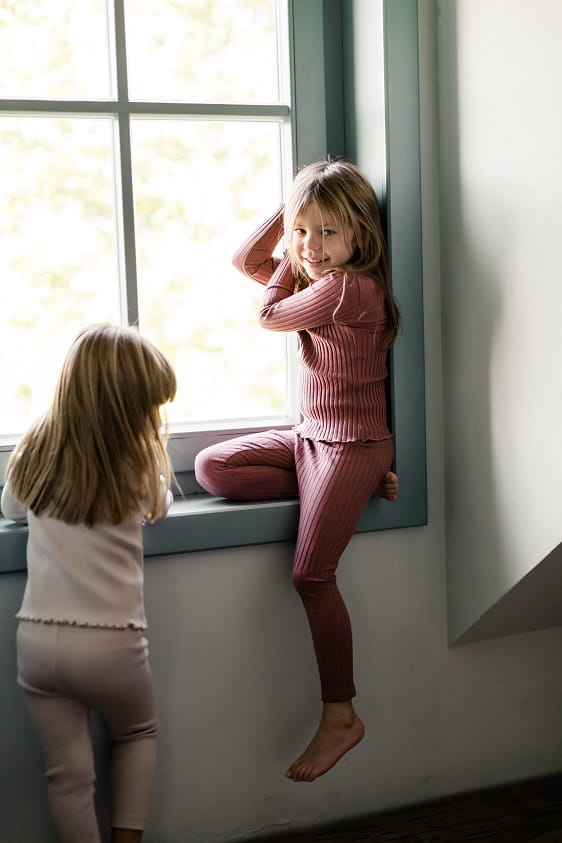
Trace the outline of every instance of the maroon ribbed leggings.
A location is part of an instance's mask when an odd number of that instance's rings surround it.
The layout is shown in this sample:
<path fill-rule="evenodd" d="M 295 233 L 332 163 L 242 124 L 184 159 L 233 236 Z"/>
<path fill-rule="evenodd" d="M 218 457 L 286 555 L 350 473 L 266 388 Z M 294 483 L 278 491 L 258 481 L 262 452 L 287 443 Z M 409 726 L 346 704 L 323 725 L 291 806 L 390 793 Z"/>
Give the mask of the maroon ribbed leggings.
<path fill-rule="evenodd" d="M 196 456 L 195 469 L 197 481 L 211 494 L 239 500 L 267 500 L 299 497 L 300 514 L 293 569 L 293 582 L 304 604 L 310 625 L 320 676 L 322 700 L 326 702 L 346 701 L 354 697 L 352 634 L 348 613 L 336 582 L 336 569 L 340 558 L 353 533 L 366 504 L 391 466 L 393 455 L 392 439 L 362 442 L 324 442 L 301 438 L 294 430 L 273 430 L 229 440 L 205 449 Z"/>

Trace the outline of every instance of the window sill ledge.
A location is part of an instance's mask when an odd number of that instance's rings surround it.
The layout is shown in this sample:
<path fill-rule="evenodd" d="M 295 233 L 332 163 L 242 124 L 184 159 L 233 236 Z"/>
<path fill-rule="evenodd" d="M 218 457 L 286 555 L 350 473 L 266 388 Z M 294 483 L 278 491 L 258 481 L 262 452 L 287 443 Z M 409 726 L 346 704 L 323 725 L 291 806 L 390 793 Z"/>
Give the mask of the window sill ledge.
<path fill-rule="evenodd" d="M 214 549 L 294 540 L 297 532 L 299 507 L 298 500 L 289 500 L 258 502 L 234 502 L 201 494 L 174 501 L 167 518 L 144 529 L 144 550 L 147 557 Z M 26 566 L 27 527 L 0 518 L 0 573 L 24 571 Z M 392 504 L 380 499 L 372 499 L 367 506 L 355 532 L 363 532 L 415 525 L 399 501 Z M 426 523 L 423 519 L 417 523 Z"/>

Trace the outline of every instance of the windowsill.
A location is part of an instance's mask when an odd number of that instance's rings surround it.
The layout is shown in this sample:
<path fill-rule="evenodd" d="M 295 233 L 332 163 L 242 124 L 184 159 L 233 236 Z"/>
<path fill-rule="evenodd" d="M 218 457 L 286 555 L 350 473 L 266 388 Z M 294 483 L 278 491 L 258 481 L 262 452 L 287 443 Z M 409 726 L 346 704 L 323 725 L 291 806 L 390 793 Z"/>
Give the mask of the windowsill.
<path fill-rule="evenodd" d="M 234 502 L 201 494 L 174 501 L 167 518 L 144 529 L 144 549 L 147 557 L 256 544 L 295 540 L 298 521 L 298 500 L 290 500 L 259 502 Z M 362 532 L 413 526 L 411 514 L 403 502 L 390 503 L 380 499 L 372 499 L 367 506 L 355 532 Z M 27 527 L 0 518 L 0 573 L 24 571 L 26 566 Z M 417 524 L 427 523 L 423 517 Z"/>

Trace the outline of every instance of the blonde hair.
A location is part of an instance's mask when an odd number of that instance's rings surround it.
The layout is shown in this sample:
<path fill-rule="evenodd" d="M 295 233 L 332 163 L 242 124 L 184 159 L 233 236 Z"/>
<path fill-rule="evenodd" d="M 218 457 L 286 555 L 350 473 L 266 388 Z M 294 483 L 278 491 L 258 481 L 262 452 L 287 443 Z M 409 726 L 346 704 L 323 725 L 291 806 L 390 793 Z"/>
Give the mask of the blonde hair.
<path fill-rule="evenodd" d="M 387 319 L 384 344 L 387 349 L 392 345 L 400 326 L 400 314 L 392 292 L 385 240 L 382 228 L 378 202 L 374 189 L 354 164 L 344 160 L 314 162 L 302 168 L 296 175 L 284 211 L 284 230 L 288 234 L 287 249 L 294 273 L 300 282 L 308 283 L 307 277 L 292 248 L 291 235 L 298 215 L 310 206 L 316 207 L 321 217 L 329 217 L 342 228 L 350 230 L 355 248 L 348 262 L 341 269 L 346 273 L 370 275 L 380 286 L 384 294 Z"/>
<path fill-rule="evenodd" d="M 176 396 L 176 378 L 172 366 L 161 352 L 135 329 L 102 324 L 88 327 L 79 334 L 71 346 L 64 362 L 49 411 L 39 418 L 18 444 L 10 459 L 8 471 L 12 488 L 19 501 L 37 515 L 45 512 L 69 524 L 84 523 L 90 527 L 101 522 L 117 524 L 127 519 L 133 512 L 141 510 L 149 522 L 157 517 L 165 500 L 161 474 L 169 487 L 172 472 L 161 428 L 160 407 Z"/>

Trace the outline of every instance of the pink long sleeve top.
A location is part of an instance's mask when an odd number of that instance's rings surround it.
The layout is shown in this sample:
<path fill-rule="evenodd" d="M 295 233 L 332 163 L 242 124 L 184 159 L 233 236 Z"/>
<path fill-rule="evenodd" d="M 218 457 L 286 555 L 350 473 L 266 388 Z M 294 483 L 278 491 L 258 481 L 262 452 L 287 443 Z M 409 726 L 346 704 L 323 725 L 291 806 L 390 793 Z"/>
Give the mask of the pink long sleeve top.
<path fill-rule="evenodd" d="M 119 524 L 102 524 L 91 527 L 81 524 L 70 525 L 45 513 L 37 516 L 21 504 L 14 495 L 8 477 L 2 493 L 1 508 L 5 517 L 20 523 L 28 523 L 27 565 L 28 577 L 21 607 L 16 616 L 19 620 L 89 627 L 127 628 L 144 629 L 147 625 L 143 595 L 143 512 L 132 513 L 129 519 Z M 160 517 L 166 516 L 172 501 L 172 495 L 169 490 Z"/>
<path fill-rule="evenodd" d="M 384 381 L 387 375 L 387 353 L 383 346 L 386 317 L 383 293 L 375 279 L 369 276 L 332 272 L 295 294 L 295 280 L 288 256 L 277 258 L 272 253 L 283 235 L 282 210 L 278 211 L 264 222 L 236 252 L 233 259 L 235 267 L 251 278 L 267 286 L 259 316 L 260 324 L 267 329 L 277 331 L 296 331 L 298 335 L 298 399 L 302 422 L 295 428 L 301 436 L 317 440 L 346 442 L 351 441 L 382 440 L 391 437 L 386 418 L 386 398 Z"/>

